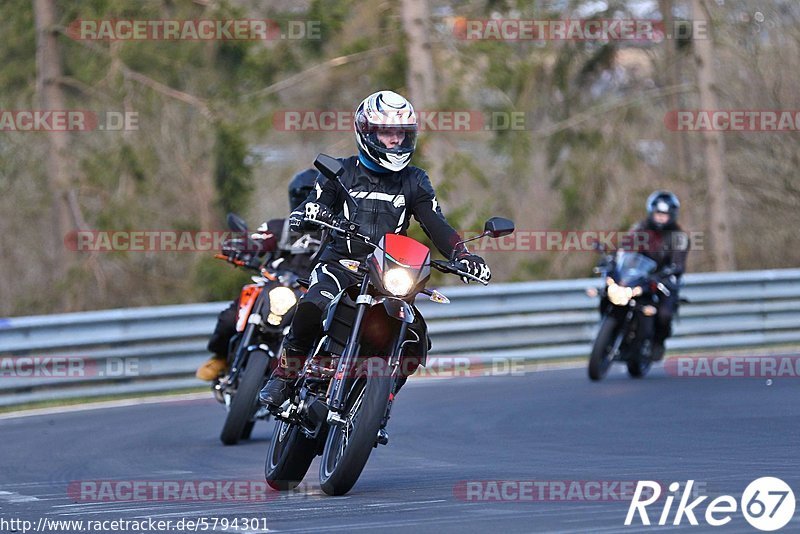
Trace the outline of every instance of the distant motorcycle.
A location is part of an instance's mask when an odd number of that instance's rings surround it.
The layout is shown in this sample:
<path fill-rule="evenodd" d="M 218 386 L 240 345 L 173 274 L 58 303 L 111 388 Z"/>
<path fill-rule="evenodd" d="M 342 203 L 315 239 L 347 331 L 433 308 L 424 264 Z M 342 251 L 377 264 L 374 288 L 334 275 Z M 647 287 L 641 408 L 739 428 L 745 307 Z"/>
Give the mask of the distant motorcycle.
<path fill-rule="evenodd" d="M 652 363 L 651 356 L 657 307 L 660 297 L 670 295 L 670 290 L 656 279 L 657 262 L 641 253 L 619 250 L 615 256 L 605 256 L 594 270 L 603 277 L 605 284 L 601 289 L 591 288 L 586 292 L 591 296 L 601 296 L 602 316 L 598 333 L 594 342 L 588 365 L 588 373 L 591 380 L 602 380 L 614 361 L 625 362 L 630 376 L 638 378 L 646 375 Z"/>
<path fill-rule="evenodd" d="M 216 258 L 225 260 L 237 266 L 255 271 L 259 274 L 252 277 L 253 283 L 243 286 L 240 295 L 236 321 L 236 335 L 231 339 L 228 352 L 229 372 L 216 380 L 212 387 L 215 398 L 226 406 L 227 414 L 220 436 L 221 441 L 227 445 L 232 445 L 243 439 L 249 439 L 256 421 L 269 419 L 269 412 L 258 404 L 258 393 L 271 374 L 270 360 L 279 354 L 284 335 L 291 323 L 298 300 L 304 290 L 296 273 L 259 264 L 254 254 L 244 260 L 237 255 L 216 254 Z M 247 235 L 247 224 L 235 214 L 228 214 L 228 225 L 234 232 Z"/>

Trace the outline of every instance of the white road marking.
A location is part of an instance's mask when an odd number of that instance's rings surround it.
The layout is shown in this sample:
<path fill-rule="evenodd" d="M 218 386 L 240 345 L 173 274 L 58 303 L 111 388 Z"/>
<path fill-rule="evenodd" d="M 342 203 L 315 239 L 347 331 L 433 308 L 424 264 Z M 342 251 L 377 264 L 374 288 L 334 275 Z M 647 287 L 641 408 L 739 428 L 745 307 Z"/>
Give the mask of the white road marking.
<path fill-rule="evenodd" d="M 37 501 L 39 500 L 37 497 L 22 495 L 16 492 L 0 491 L 0 501 L 5 501 L 11 503 L 17 503 Z"/>
<path fill-rule="evenodd" d="M 154 397 L 148 397 L 106 401 L 66 406 L 61 406 L 17 411 L 0 414 L 0 420 L 34 416 L 76 412 L 102 409 L 164 403 L 189 401 L 207 399 L 212 399 L 211 392 L 199 392 L 195 393 L 172 395 L 165 395 Z"/>

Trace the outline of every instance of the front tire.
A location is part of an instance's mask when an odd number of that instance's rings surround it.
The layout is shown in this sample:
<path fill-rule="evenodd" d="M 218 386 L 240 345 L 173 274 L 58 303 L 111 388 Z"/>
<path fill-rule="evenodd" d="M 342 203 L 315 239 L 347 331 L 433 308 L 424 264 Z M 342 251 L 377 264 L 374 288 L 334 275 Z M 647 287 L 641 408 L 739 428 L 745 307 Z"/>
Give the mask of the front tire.
<path fill-rule="evenodd" d="M 617 328 L 617 320 L 610 316 L 605 316 L 602 321 L 601 325 L 593 346 L 589 361 L 588 370 L 589 378 L 593 381 L 599 381 L 605 376 L 613 361 L 613 357 L 609 352 L 614 341 Z"/>
<path fill-rule="evenodd" d="M 347 423 L 343 425 L 331 425 L 320 464 L 319 476 L 321 488 L 326 494 L 334 496 L 345 494 L 355 485 L 373 449 L 381 423 L 386 411 L 392 384 L 392 377 L 388 375 L 386 362 L 380 358 L 371 358 L 365 361 L 365 368 L 369 370 L 368 375 L 357 380 L 348 397 L 346 415 Z M 376 374 L 375 369 L 380 369 Z"/>
<path fill-rule="evenodd" d="M 635 358 L 627 362 L 627 367 L 629 375 L 633 378 L 641 378 L 645 376 L 649 370 L 652 364 L 652 360 L 650 356 L 652 348 L 651 347 L 651 343 L 649 340 L 644 342 L 648 345 L 646 350 L 640 350 Z"/>
<path fill-rule="evenodd" d="M 286 491 L 294 489 L 303 479 L 316 455 L 316 448 L 317 442 L 306 437 L 298 426 L 276 419 L 273 435 L 267 455 L 265 467 L 265 479 L 269 486 L 278 491 Z"/>
<path fill-rule="evenodd" d="M 254 351 L 248 356 L 247 364 L 239 378 L 239 385 L 233 398 L 220 435 L 221 441 L 226 445 L 235 445 L 241 439 L 247 439 L 253 427 L 247 428 L 250 423 L 254 423 L 253 417 L 258 407 L 258 393 L 263 386 L 266 378 L 265 374 L 269 365 L 269 356 L 264 351 Z"/>

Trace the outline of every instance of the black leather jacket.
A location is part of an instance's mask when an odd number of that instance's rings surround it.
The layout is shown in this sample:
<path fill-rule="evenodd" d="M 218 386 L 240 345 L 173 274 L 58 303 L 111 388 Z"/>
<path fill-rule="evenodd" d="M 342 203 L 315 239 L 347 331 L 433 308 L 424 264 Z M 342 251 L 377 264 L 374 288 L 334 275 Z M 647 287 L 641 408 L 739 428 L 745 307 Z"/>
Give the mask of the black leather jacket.
<path fill-rule="evenodd" d="M 342 189 L 322 176 L 318 176 L 315 191 L 293 212 L 292 216 L 303 217 L 307 202 L 315 202 L 327 206 L 335 215 L 344 217 L 358 224 L 360 233 L 369 236 L 373 242 L 378 242 L 385 233 L 406 234 L 412 215 L 416 218 L 437 249 L 447 258 L 451 257 L 454 246 L 461 238 L 445 219 L 436 199 L 435 192 L 425 171 L 416 167 L 410 166 L 398 172 L 376 173 L 364 167 L 356 156 L 338 160 L 343 164 L 345 171 L 340 180 L 348 190 L 351 201 L 347 200 Z M 333 262 L 343 259 L 363 261 L 372 250 L 369 246 L 334 235 L 319 256 L 319 261 Z"/>
<path fill-rule="evenodd" d="M 659 230 L 655 228 L 646 219 L 632 226 L 631 232 L 645 232 L 647 237 L 644 248 L 638 251 L 651 258 L 657 262 L 659 270 L 672 266 L 674 274 L 679 277 L 685 272 L 688 253 L 690 246 L 688 234 L 677 224 Z"/>

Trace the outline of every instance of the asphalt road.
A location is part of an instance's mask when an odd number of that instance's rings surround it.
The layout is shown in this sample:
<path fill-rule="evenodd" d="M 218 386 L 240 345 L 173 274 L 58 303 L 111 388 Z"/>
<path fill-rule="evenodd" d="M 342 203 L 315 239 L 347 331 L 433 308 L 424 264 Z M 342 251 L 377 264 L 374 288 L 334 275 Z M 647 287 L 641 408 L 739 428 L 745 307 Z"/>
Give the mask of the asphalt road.
<path fill-rule="evenodd" d="M 750 481 L 767 475 L 781 478 L 797 492 L 800 488 L 798 384 L 789 378 L 767 385 L 764 379 L 695 379 L 669 377 L 658 367 L 644 380 L 629 380 L 620 366 L 603 383 L 590 383 L 583 368 L 539 372 L 516 376 L 416 380 L 400 393 L 390 425 L 391 444 L 375 451 L 355 488 L 346 497 L 328 498 L 318 490 L 316 460 L 298 494 L 286 495 L 250 489 L 244 501 L 225 500 L 225 490 L 214 490 L 214 500 L 193 500 L 191 494 L 166 501 L 151 493 L 133 498 L 119 481 L 148 481 L 152 489 L 169 480 L 183 488 L 211 480 L 263 483 L 263 466 L 272 424 L 256 426 L 252 441 L 226 448 L 217 440 L 224 413 L 212 399 L 172 402 L 0 420 L 2 467 L 0 471 L 0 533 L 14 530 L 10 519 L 43 520 L 173 520 L 170 532 L 180 532 L 175 521 L 203 518 L 218 532 L 328 532 L 332 531 L 497 532 L 622 532 L 688 529 L 697 532 L 755 532 L 738 510 L 726 526 L 711 528 L 702 517 L 709 499 L 695 507 L 700 526 L 690 527 L 685 517 L 678 528 L 671 525 L 680 496 L 676 496 L 665 527 L 644 527 L 637 515 L 632 526 L 623 526 L 636 480 L 653 480 L 665 485 L 693 480 L 699 494 L 739 496 Z M 110 501 L 98 502 L 79 485 L 81 481 L 103 494 L 99 480 L 116 489 Z M 647 509 L 652 522 L 659 521 L 664 499 Z M 785 529 L 800 530 L 800 509 Z M 251 520 L 246 529 L 231 527 L 234 518 Z M 605 488 L 604 500 L 598 500 L 597 487 Z M 75 525 L 54 531 L 79 532 Z"/>

